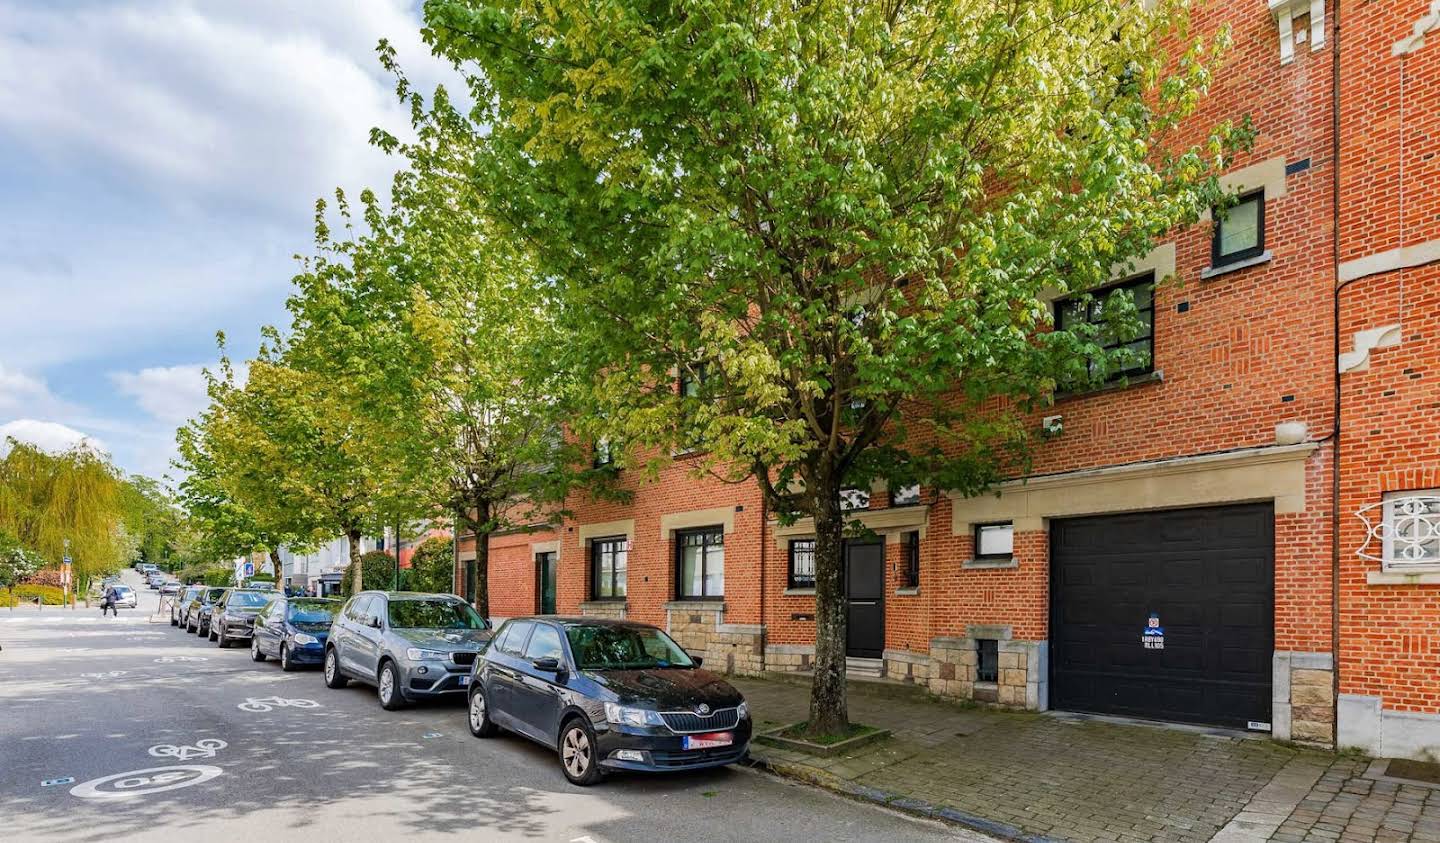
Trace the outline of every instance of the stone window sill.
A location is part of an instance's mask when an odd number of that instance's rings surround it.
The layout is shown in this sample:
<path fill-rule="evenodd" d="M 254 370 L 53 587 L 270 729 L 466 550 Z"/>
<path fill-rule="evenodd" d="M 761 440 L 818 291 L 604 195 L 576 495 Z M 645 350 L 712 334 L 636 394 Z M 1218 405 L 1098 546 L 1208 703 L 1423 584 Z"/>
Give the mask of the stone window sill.
<path fill-rule="evenodd" d="M 1367 572 L 1367 585 L 1440 585 L 1440 566 L 1413 569 L 1404 572 L 1394 571 L 1373 571 Z"/>
<path fill-rule="evenodd" d="M 1089 397 L 1115 391 L 1128 389 L 1154 383 L 1162 383 L 1164 379 L 1163 371 L 1157 370 L 1151 372 L 1134 376 L 1088 389 L 1073 391 L 1062 391 L 1054 394 L 1053 399 L 1056 403 L 1071 399 Z"/>
<path fill-rule="evenodd" d="M 814 588 L 786 588 L 782 593 L 783 596 L 814 596 L 816 592 Z"/>
<path fill-rule="evenodd" d="M 579 606 L 583 609 L 589 607 L 604 607 L 625 606 L 628 602 L 627 598 L 598 598 L 582 602 Z"/>
<path fill-rule="evenodd" d="M 920 588 L 917 586 L 913 587 L 907 587 L 897 588 L 896 593 L 897 596 L 917 596 L 920 592 Z"/>
<path fill-rule="evenodd" d="M 663 608 L 673 611 L 713 611 L 724 612 L 726 604 L 723 600 L 707 599 L 681 599 L 665 603 Z"/>
<path fill-rule="evenodd" d="M 962 569 L 973 570 L 1002 569 L 1014 569 L 1018 568 L 1018 560 L 1012 557 L 1001 559 L 972 559 L 962 562 Z"/>
<path fill-rule="evenodd" d="M 1269 262 L 1273 259 L 1273 254 L 1269 249 L 1259 255 L 1242 260 L 1207 268 L 1201 271 L 1200 276 L 1202 280 L 1213 278 Z"/>

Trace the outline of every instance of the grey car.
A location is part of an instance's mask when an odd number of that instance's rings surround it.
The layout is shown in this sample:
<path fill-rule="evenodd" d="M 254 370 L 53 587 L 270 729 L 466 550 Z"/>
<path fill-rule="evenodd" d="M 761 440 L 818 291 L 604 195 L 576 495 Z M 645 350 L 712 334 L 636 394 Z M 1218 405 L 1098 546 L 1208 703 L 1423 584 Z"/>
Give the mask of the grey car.
<path fill-rule="evenodd" d="M 463 699 L 469 683 L 470 671 L 480 649 L 492 634 L 489 626 L 471 606 L 457 596 L 427 593 L 366 591 L 352 597 L 334 619 L 324 651 L 324 677 L 328 688 L 343 688 L 351 679 L 376 686 L 382 707 L 394 711 L 415 700 L 451 697 Z"/>
<path fill-rule="evenodd" d="M 262 608 L 274 597 L 274 593 L 237 588 L 226 590 L 225 594 L 217 601 L 212 611 L 209 638 L 223 648 L 238 640 L 248 640 L 252 637 L 255 618 Z"/>

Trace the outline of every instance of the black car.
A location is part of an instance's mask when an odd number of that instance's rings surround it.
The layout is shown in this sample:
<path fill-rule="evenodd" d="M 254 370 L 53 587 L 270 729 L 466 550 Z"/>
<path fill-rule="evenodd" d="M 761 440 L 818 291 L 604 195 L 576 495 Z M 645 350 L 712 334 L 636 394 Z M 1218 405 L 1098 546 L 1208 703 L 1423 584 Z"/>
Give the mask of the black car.
<path fill-rule="evenodd" d="M 197 596 L 203 588 L 199 586 L 187 586 L 181 590 L 172 604 L 170 612 L 170 621 L 172 626 L 185 626 L 185 612 L 188 606 Z"/>
<path fill-rule="evenodd" d="M 229 647 L 234 640 L 251 638 L 256 615 L 275 596 L 273 592 L 247 589 L 233 588 L 227 590 L 214 605 L 209 626 L 209 639 L 223 649 Z"/>
<path fill-rule="evenodd" d="M 593 785 L 608 771 L 626 770 L 653 772 L 698 769 L 735 763 L 746 756 L 753 726 L 743 696 L 719 676 L 700 668 L 700 659 L 691 657 L 663 631 L 647 624 L 586 618 L 529 617 L 508 620 L 476 660 L 469 691 L 469 728 L 476 737 L 490 737 L 503 727 L 558 751 L 565 778 L 577 785 Z"/>
<path fill-rule="evenodd" d="M 211 616 L 215 602 L 223 596 L 226 590 L 224 587 L 203 587 L 186 607 L 183 620 L 188 631 L 201 636 L 208 636 Z"/>
<path fill-rule="evenodd" d="M 251 656 L 253 661 L 260 662 L 269 657 L 277 658 L 283 671 L 290 671 L 301 665 L 318 665 L 323 661 L 325 645 L 333 619 L 342 606 L 342 601 L 333 599 L 277 596 L 266 605 L 255 618 L 254 631 L 251 642 Z"/>

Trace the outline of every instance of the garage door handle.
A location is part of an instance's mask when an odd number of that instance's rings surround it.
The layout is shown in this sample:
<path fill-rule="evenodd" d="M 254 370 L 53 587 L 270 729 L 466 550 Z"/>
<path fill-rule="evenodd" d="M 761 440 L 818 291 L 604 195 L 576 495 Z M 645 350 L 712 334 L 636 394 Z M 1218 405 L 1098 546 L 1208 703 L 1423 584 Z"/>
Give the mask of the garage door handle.
<path fill-rule="evenodd" d="M 856 606 L 870 606 L 877 605 L 879 601 L 875 600 L 851 600 L 849 605 Z"/>

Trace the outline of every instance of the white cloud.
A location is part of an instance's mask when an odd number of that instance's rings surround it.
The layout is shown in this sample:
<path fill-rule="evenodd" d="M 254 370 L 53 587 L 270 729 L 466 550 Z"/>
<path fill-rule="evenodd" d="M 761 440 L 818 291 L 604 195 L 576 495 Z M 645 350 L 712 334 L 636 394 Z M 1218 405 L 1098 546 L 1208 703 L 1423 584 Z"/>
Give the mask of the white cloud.
<path fill-rule="evenodd" d="M 103 442 L 79 431 L 60 423 L 26 418 L 14 420 L 0 426 L 0 449 L 8 450 L 4 444 L 6 440 L 11 438 L 34 445 L 44 450 L 59 453 L 81 444 L 102 453 L 108 453 L 108 449 Z"/>
<path fill-rule="evenodd" d="M 154 419 L 177 427 L 199 412 L 208 402 L 204 369 L 215 367 L 196 364 L 142 369 L 137 372 L 117 372 L 110 375 L 112 381 L 121 393 L 131 398 Z"/>
<path fill-rule="evenodd" d="M 44 380 L 28 375 L 0 364 L 0 418 L 27 415 L 49 416 L 67 413 L 72 409 L 52 393 Z"/>

